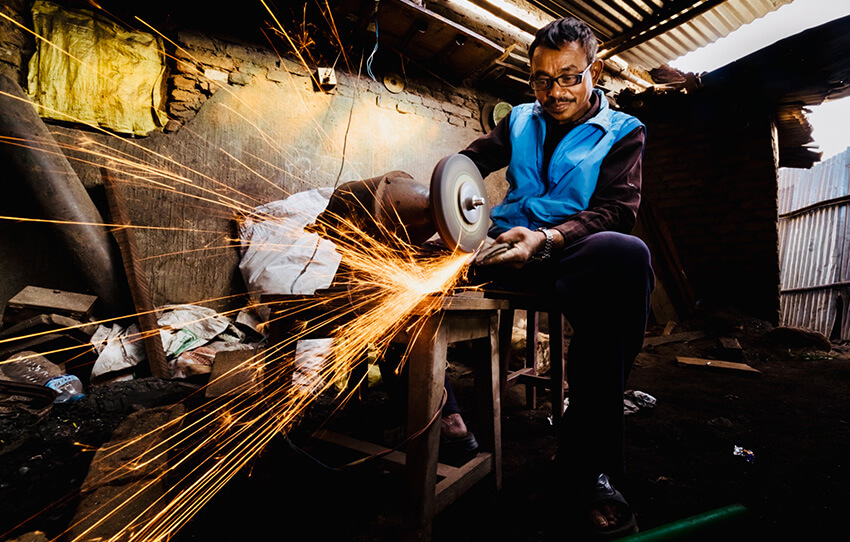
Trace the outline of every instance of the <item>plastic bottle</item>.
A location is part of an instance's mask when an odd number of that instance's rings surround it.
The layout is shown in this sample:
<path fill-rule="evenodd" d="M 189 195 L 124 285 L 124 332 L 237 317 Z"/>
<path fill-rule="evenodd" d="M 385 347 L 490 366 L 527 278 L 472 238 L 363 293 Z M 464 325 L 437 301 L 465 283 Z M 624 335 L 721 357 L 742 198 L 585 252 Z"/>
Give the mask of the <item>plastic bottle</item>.
<path fill-rule="evenodd" d="M 22 351 L 0 365 L 0 378 L 21 382 L 44 385 L 59 393 L 53 403 L 61 403 L 72 402 L 84 397 L 82 382 L 74 375 L 65 374 L 63 369 L 37 353 L 28 351 Z"/>
<path fill-rule="evenodd" d="M 64 375 L 51 378 L 44 385 L 57 391 L 58 395 L 53 403 L 64 403 L 76 401 L 84 397 L 82 382 L 74 375 Z"/>

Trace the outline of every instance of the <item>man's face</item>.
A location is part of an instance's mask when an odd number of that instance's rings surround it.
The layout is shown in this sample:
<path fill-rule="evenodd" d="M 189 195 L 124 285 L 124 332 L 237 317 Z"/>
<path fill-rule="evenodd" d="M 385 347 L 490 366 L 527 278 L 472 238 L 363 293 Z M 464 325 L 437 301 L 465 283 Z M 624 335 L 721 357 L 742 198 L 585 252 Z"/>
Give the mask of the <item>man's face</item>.
<path fill-rule="evenodd" d="M 546 112 L 560 123 L 574 122 L 589 110 L 592 91 L 602 72 L 602 62 L 598 60 L 592 63 L 587 71 L 583 71 L 588 67 L 586 51 L 578 42 L 568 42 L 559 49 L 552 49 L 539 45 L 534 51 L 531 61 L 531 78 L 555 78 L 563 75 L 584 73 L 581 83 L 573 86 L 563 87 L 553 80 L 550 89 L 535 91 L 535 96 Z"/>

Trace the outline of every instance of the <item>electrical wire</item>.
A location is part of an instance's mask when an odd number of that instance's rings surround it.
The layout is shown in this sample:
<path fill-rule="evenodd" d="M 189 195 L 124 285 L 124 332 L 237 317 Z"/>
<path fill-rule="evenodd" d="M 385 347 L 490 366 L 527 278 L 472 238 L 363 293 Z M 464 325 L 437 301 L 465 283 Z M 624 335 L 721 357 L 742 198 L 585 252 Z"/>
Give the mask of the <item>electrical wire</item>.
<path fill-rule="evenodd" d="M 352 119 L 354 107 L 359 97 L 359 85 L 363 62 L 363 57 L 365 52 L 361 54 L 360 64 L 358 68 L 357 79 L 354 86 L 354 94 L 350 108 L 349 113 L 347 126 L 345 131 L 343 144 L 341 165 L 336 179 L 334 185 L 334 189 L 336 189 L 340 180 L 344 168 L 347 145 L 348 137 Z"/>
<path fill-rule="evenodd" d="M 377 82 L 377 79 L 372 71 L 372 64 L 374 60 L 375 55 L 378 50 L 379 44 L 379 34 L 378 21 L 377 16 L 374 21 L 375 29 L 375 44 L 373 49 L 367 61 L 367 74 L 371 77 L 373 81 Z"/>

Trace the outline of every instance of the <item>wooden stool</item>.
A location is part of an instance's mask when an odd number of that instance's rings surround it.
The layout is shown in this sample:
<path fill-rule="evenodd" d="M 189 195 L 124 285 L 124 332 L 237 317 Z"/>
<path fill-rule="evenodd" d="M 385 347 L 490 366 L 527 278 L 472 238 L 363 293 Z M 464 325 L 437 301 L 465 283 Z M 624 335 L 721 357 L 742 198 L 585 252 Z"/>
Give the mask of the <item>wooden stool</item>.
<path fill-rule="evenodd" d="M 424 317 L 424 321 L 412 337 L 404 333 L 392 338 L 394 342 L 412 343 L 408 362 L 408 431 L 411 435 L 425 428 L 423 432 L 407 444 L 406 453 L 395 451 L 384 456 L 383 460 L 404 464 L 409 498 L 407 540 L 430 540 L 433 517 L 478 482 L 491 474 L 494 489 L 501 489 L 501 437 L 499 311 L 507 307 L 507 303 L 501 300 L 466 296 L 448 296 L 443 299 L 440 309 L 426 317 L 414 312 L 411 318 Z M 464 465 L 457 467 L 439 463 L 440 411 L 443 402 L 447 347 L 452 343 L 489 337 L 489 355 L 475 361 L 475 383 L 476 413 L 481 423 L 476 428 L 476 438 L 479 443 L 479 453 Z M 320 438 L 370 455 L 389 452 L 386 448 L 341 435 L 325 432 Z M 282 336 L 270 330 L 270 338 Z"/>
<path fill-rule="evenodd" d="M 500 291 L 485 291 L 485 297 L 507 301 L 507 307 L 500 312 L 499 336 L 501 368 L 500 373 L 500 391 L 503 396 L 509 388 L 518 383 L 526 385 L 526 402 L 529 407 L 536 408 L 538 390 L 549 389 L 552 408 L 552 416 L 553 424 L 557 424 L 563 415 L 565 394 L 567 389 L 565 382 L 565 360 L 564 337 L 565 320 L 559 308 L 552 301 L 541 296 L 531 294 Z M 525 366 L 516 370 L 510 370 L 509 365 L 511 352 L 514 317 L 517 310 L 525 310 L 527 315 Z M 549 330 L 550 376 L 542 376 L 537 373 L 538 324 L 540 313 L 548 314 Z"/>

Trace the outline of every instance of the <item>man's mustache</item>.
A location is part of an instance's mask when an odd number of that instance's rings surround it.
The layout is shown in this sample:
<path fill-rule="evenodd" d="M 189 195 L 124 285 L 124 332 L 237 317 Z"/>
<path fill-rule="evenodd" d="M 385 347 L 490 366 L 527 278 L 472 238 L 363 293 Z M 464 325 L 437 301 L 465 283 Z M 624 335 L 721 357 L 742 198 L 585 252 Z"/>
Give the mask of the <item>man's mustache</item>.
<path fill-rule="evenodd" d="M 574 99 L 568 98 L 558 98 L 550 97 L 545 100 L 546 105 L 550 104 L 565 103 L 574 103 L 575 101 Z"/>

